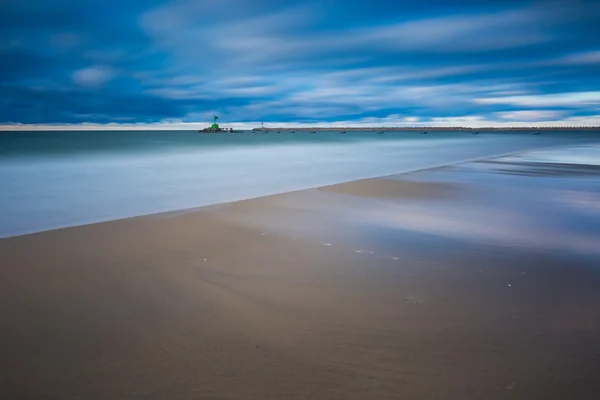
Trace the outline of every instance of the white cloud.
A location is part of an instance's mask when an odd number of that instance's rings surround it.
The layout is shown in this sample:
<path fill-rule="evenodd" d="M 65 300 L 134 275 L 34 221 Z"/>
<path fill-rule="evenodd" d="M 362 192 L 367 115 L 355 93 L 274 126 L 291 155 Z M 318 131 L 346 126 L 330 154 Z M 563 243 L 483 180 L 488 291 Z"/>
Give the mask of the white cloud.
<path fill-rule="evenodd" d="M 526 121 L 533 122 L 549 120 L 556 120 L 565 116 L 566 112 L 562 111 L 550 110 L 522 110 L 518 111 L 498 112 L 494 114 L 500 118 L 505 120 L 516 121 Z"/>
<path fill-rule="evenodd" d="M 422 79 L 442 78 L 466 74 L 474 72 L 488 70 L 494 66 L 486 65 L 463 65 L 460 66 L 425 68 L 416 69 L 412 68 L 397 68 L 396 71 L 391 71 L 387 74 L 373 79 L 373 82 L 382 83 L 390 83 Z"/>
<path fill-rule="evenodd" d="M 445 84 L 399 84 L 391 85 L 374 83 L 371 78 L 357 79 L 347 81 L 337 80 L 317 79 L 318 85 L 305 84 L 296 86 L 290 94 L 282 98 L 286 105 L 313 105 L 334 104 L 338 105 L 343 104 L 354 109 L 359 108 L 364 111 L 372 107 L 379 109 L 391 106 L 399 108 L 408 106 L 413 107 L 417 106 L 435 109 L 445 112 L 448 108 L 463 105 L 468 106 L 472 105 L 473 98 L 495 91 L 508 88 L 516 89 L 519 85 L 492 84 L 488 83 L 468 84 L 459 83 Z M 285 79 L 279 84 L 286 85 Z M 273 113 L 278 110 L 275 106 Z M 294 87 L 291 83 L 289 87 Z"/>
<path fill-rule="evenodd" d="M 225 89 L 221 91 L 222 94 L 227 95 L 238 97 L 253 97 L 258 96 L 271 95 L 279 93 L 279 89 L 274 86 L 253 86 L 251 87 L 244 87 Z"/>
<path fill-rule="evenodd" d="M 201 90 L 199 91 L 192 88 L 187 89 L 179 88 L 156 88 L 147 90 L 146 93 L 161 97 L 168 99 L 178 100 L 185 99 L 209 99 L 210 95 Z"/>
<path fill-rule="evenodd" d="M 89 87 L 99 87 L 104 85 L 114 77 L 114 73 L 113 70 L 107 67 L 90 67 L 83 69 L 77 70 L 72 77 L 74 81 L 78 84 L 82 86 Z"/>
<path fill-rule="evenodd" d="M 600 50 L 592 51 L 584 52 L 573 54 L 567 55 L 555 61 L 560 64 L 576 65 L 595 64 L 600 64 Z"/>
<path fill-rule="evenodd" d="M 547 41 L 551 39 L 548 33 L 543 33 L 540 27 L 542 21 L 540 13 L 532 9 L 522 9 L 490 14 L 461 15 L 440 17 L 400 23 L 383 27 L 378 27 L 362 32 L 361 38 L 378 46 L 385 46 L 400 50 L 432 50 L 446 52 L 492 50 L 512 48 Z"/>
<path fill-rule="evenodd" d="M 589 92 L 576 92 L 549 94 L 531 95 L 515 96 L 497 97 L 479 98 L 475 99 L 475 103 L 492 105 L 499 104 L 507 104 L 526 107 L 547 107 L 558 106 L 575 107 L 595 105 L 600 104 L 600 91 L 591 91 Z"/>
<path fill-rule="evenodd" d="M 151 89 L 147 89 L 145 93 L 169 99 L 211 99 L 222 98 L 228 96 L 239 98 L 252 98 L 258 96 L 263 96 L 276 94 L 281 92 L 281 86 L 274 83 L 249 77 L 243 77 L 227 79 L 209 80 L 200 77 L 188 76 L 151 80 L 149 81 L 153 83 Z"/>

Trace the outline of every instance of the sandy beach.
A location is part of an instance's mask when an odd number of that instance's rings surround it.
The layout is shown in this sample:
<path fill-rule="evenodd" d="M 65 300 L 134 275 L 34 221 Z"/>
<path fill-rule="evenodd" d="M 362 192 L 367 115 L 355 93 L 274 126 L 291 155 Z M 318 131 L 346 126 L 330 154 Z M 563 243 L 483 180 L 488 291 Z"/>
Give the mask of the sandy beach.
<path fill-rule="evenodd" d="M 561 166 L 554 175 L 504 173 L 515 165 L 500 162 L 476 163 L 343 184 L 203 208 L 50 231 L 0 240 L 0 392 L 5 399 L 540 399 L 595 399 L 600 391 L 600 259 L 598 214 L 599 171 L 577 175 L 581 168 Z"/>

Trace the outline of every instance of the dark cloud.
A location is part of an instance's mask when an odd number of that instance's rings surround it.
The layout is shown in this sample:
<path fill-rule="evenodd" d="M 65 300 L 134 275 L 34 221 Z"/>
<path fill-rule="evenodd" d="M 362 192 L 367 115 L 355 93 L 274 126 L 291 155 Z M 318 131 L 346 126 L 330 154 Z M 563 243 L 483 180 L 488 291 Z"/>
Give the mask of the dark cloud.
<path fill-rule="evenodd" d="M 216 111 L 235 121 L 330 121 L 418 117 L 426 119 L 463 116 L 533 118 L 594 116 L 600 107 L 600 38 L 596 33 L 600 18 L 598 2 L 583 0 L 534 1 L 530 2 L 503 0 L 489 5 L 473 0 L 413 2 L 390 0 L 353 1 L 329 0 L 314 1 L 238 0 L 132 0 L 128 1 L 4 0 L 0 5 L 0 123 L 14 122 L 35 124 L 60 123 L 158 122 L 166 120 L 197 121 Z"/>

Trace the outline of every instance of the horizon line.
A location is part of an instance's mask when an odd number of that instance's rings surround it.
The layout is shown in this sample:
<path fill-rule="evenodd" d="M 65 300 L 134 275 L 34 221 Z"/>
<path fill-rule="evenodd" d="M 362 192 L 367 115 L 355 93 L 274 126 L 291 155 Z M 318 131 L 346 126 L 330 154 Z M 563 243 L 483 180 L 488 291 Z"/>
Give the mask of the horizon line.
<path fill-rule="evenodd" d="M 495 126 L 491 125 L 485 126 L 420 125 L 416 126 L 372 125 L 337 125 L 333 126 L 319 125 L 314 125 L 260 126 L 249 127 L 244 123 L 232 123 L 232 129 L 237 130 L 257 131 L 290 130 L 393 130 L 401 131 L 406 130 L 600 130 L 600 125 L 543 125 Z M 0 131 L 101 131 L 110 130 L 121 131 L 142 130 L 185 131 L 189 130 L 196 131 L 205 127 L 204 125 L 200 126 L 196 123 L 189 124 L 177 124 L 177 126 L 158 124 L 108 124 L 50 125 L 0 125 Z M 243 124 L 245 127 L 238 126 Z"/>

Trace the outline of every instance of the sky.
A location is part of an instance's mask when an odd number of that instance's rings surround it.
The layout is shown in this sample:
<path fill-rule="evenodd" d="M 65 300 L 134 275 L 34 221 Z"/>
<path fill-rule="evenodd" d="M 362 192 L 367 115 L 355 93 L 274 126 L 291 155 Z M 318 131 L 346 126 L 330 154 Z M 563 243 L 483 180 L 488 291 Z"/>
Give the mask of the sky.
<path fill-rule="evenodd" d="M 584 0 L 523 1 L 501 0 L 490 1 L 314 0 L 0 0 L 0 124 L 4 129 L 66 126 L 127 128 L 207 126 L 216 113 L 222 125 L 235 127 L 311 125 L 400 126 L 482 126 L 571 125 L 600 126 L 600 2 Z"/>

